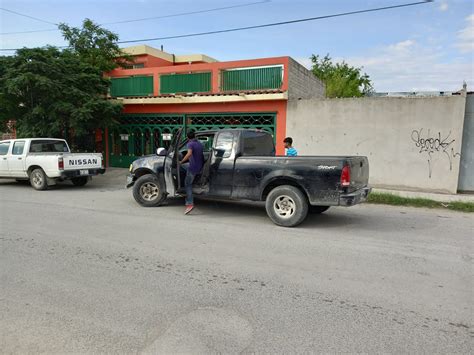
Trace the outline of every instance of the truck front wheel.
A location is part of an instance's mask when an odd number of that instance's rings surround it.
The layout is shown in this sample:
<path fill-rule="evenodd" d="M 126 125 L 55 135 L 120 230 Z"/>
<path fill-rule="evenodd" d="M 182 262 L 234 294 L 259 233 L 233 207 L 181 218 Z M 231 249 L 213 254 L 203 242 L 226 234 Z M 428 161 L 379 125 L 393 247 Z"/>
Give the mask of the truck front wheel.
<path fill-rule="evenodd" d="M 145 207 L 153 207 L 158 206 L 163 203 L 166 198 L 165 188 L 162 180 L 154 175 L 150 174 L 139 177 L 133 187 L 133 195 L 136 202 Z"/>
<path fill-rule="evenodd" d="M 299 225 L 306 217 L 308 213 L 308 203 L 305 195 L 296 187 L 288 185 L 282 185 L 284 186 L 279 186 L 270 191 L 270 192 L 266 199 L 266 210 L 269 217 L 275 224 L 286 227 L 293 227 Z"/>
<path fill-rule="evenodd" d="M 33 188 L 37 190 L 46 190 L 48 187 L 47 181 L 47 177 L 43 170 L 41 168 L 37 168 L 30 172 L 30 183 Z"/>

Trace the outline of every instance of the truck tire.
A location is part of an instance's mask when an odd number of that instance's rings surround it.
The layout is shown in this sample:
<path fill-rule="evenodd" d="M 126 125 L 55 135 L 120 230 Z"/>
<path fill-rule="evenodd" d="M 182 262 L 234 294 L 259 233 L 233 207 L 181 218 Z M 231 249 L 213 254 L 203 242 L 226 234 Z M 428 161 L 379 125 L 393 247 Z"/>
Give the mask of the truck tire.
<path fill-rule="evenodd" d="M 48 187 L 47 181 L 47 177 L 43 170 L 41 168 L 37 168 L 30 172 L 30 183 L 32 187 L 36 190 L 46 190 Z"/>
<path fill-rule="evenodd" d="M 163 179 L 156 176 L 152 174 L 148 174 L 142 176 L 138 178 L 133 187 L 133 196 L 137 203 L 145 207 L 153 207 L 158 206 L 163 203 L 166 198 L 166 194 Z"/>
<path fill-rule="evenodd" d="M 309 206 L 309 213 L 314 214 L 320 214 L 324 212 L 330 208 L 330 206 Z"/>
<path fill-rule="evenodd" d="M 88 181 L 88 177 L 76 177 L 71 179 L 72 183 L 76 186 L 82 186 L 86 185 Z"/>
<path fill-rule="evenodd" d="M 305 195 L 296 187 L 288 185 L 282 185 L 271 190 L 266 199 L 266 203 L 265 204 L 267 213 L 270 219 L 277 225 L 287 227 L 293 227 L 299 225 L 306 217 L 308 213 L 308 203 Z"/>

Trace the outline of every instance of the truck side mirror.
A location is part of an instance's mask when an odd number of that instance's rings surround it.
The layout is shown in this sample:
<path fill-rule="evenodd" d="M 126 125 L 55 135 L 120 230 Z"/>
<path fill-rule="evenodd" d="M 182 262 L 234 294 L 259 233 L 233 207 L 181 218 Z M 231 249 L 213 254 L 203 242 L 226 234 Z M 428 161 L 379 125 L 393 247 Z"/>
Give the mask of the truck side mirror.
<path fill-rule="evenodd" d="M 165 148 L 159 147 L 161 148 L 157 148 L 156 154 L 159 156 L 166 156 L 167 154 L 167 150 Z"/>

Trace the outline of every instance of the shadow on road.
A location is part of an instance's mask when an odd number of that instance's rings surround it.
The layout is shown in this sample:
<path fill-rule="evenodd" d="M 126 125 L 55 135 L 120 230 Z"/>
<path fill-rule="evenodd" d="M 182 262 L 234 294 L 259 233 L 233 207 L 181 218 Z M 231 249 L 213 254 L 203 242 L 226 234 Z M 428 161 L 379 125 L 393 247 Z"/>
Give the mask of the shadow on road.
<path fill-rule="evenodd" d="M 257 217 L 272 223 L 267 215 L 264 202 L 232 201 L 223 201 L 197 198 L 196 203 L 196 208 L 198 212 L 203 215 L 216 217 L 234 215 L 240 217 Z M 331 207 L 327 212 L 320 214 L 310 214 L 309 212 L 307 217 L 300 227 L 307 228 L 338 228 L 350 225 L 356 228 L 369 223 L 370 215 L 362 216 L 358 213 L 350 216 L 350 209 L 342 207 Z M 184 200 L 179 198 L 167 201 L 167 206 L 184 206 Z"/>

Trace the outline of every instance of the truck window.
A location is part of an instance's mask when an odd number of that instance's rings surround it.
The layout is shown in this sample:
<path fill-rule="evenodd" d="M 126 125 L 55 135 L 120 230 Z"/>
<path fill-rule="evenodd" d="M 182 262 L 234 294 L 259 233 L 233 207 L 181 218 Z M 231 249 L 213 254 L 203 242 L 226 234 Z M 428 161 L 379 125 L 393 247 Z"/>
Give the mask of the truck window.
<path fill-rule="evenodd" d="M 231 156 L 233 146 L 234 138 L 234 134 L 231 132 L 221 132 L 223 133 L 219 133 L 217 139 L 215 148 L 216 150 L 216 156 L 222 158 L 227 158 Z"/>
<path fill-rule="evenodd" d="M 32 153 L 38 153 L 49 152 L 58 153 L 69 152 L 67 145 L 64 141 L 56 140 L 35 140 L 31 142 L 30 151 Z"/>
<path fill-rule="evenodd" d="M 13 146 L 12 153 L 12 155 L 22 155 L 24 150 L 25 142 L 26 141 L 16 141 Z"/>
<path fill-rule="evenodd" d="M 269 134 L 264 132 L 248 131 L 243 131 L 242 139 L 243 147 L 243 152 L 242 150 L 244 156 L 272 156 L 275 154 L 275 150 L 272 136 Z"/>
<path fill-rule="evenodd" d="M 6 155 L 8 152 L 10 144 L 10 142 L 1 142 L 0 145 L 0 155 Z"/>

